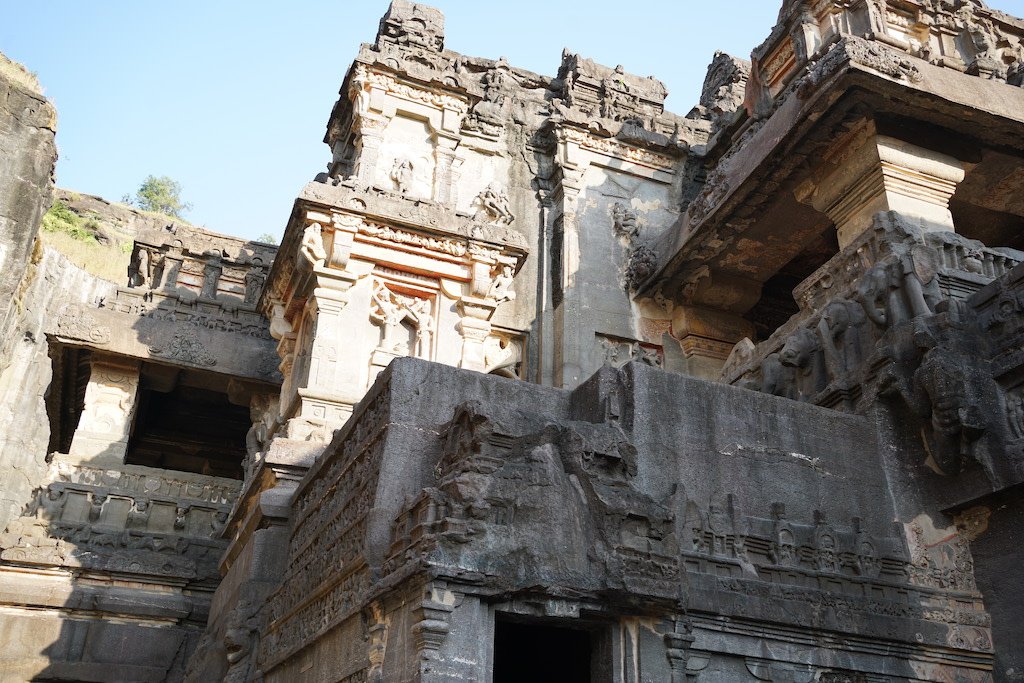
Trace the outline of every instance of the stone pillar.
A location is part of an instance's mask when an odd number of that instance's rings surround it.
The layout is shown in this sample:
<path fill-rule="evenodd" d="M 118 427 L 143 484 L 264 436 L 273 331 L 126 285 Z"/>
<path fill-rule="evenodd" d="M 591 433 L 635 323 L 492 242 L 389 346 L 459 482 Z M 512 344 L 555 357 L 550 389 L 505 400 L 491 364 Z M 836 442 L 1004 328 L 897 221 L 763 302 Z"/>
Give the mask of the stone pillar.
<path fill-rule="evenodd" d="M 344 424 L 359 396 L 339 394 L 338 386 L 355 386 L 354 378 L 339 378 L 340 356 L 339 342 L 342 338 L 343 316 L 349 301 L 349 291 L 358 278 L 348 268 L 354 237 L 361 222 L 358 217 L 343 215 L 330 216 L 316 212 L 306 214 L 307 223 L 330 227 L 322 228 L 325 259 L 322 263 L 311 264 L 300 260 L 300 268 L 310 268 L 309 280 L 304 286 L 309 292 L 304 308 L 299 314 L 298 334 L 292 331 L 282 337 L 282 346 L 291 337 L 293 363 L 290 368 L 281 367 L 286 380 L 282 387 L 282 411 L 291 417 L 287 430 L 288 438 L 304 439 L 315 438 L 329 439 L 332 431 Z M 285 366 L 288 357 L 285 352 L 282 356 Z"/>
<path fill-rule="evenodd" d="M 826 170 L 823 176 L 805 182 L 796 191 L 797 199 L 825 213 L 835 222 L 840 248 L 844 248 L 871 227 L 873 216 L 879 212 L 895 211 L 914 222 L 924 231 L 955 231 L 948 203 L 958 185 L 965 177 L 964 163 L 953 157 L 878 133 L 872 125 L 852 133 L 839 145 L 825 156 Z"/>
<path fill-rule="evenodd" d="M 459 311 L 462 317 L 458 328 L 464 339 L 462 358 L 459 367 L 482 372 L 486 370 L 485 343 L 492 330 L 491 318 L 496 310 L 495 300 L 471 297 L 464 297 L 459 304 Z"/>
<path fill-rule="evenodd" d="M 678 340 L 686 359 L 686 373 L 691 376 L 712 380 L 717 380 L 726 361 L 736 343 L 746 337 L 753 337 L 754 333 L 753 325 L 738 314 L 695 306 L 676 306 L 673 311 L 672 328 L 672 336 Z"/>
<path fill-rule="evenodd" d="M 73 460 L 94 465 L 123 465 L 135 409 L 140 375 L 140 361 L 99 354 L 95 354 L 92 359 L 90 376 L 85 395 L 85 404 L 69 452 Z"/>
<path fill-rule="evenodd" d="M 223 271 L 220 256 L 212 255 L 207 258 L 204 268 L 203 282 L 201 291 L 200 298 L 208 300 L 216 300 L 219 281 Z"/>

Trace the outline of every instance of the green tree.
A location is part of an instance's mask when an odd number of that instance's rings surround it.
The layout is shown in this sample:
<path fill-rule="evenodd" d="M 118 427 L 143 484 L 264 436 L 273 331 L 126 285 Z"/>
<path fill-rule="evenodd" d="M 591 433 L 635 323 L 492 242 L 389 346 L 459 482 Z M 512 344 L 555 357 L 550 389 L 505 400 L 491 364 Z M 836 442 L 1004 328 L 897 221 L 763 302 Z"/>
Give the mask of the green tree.
<path fill-rule="evenodd" d="M 164 214 L 176 218 L 183 219 L 183 213 L 192 209 L 192 204 L 183 201 L 181 197 L 181 184 L 166 176 L 156 177 L 150 174 L 142 183 L 136 193 L 133 204 L 143 210 Z"/>
<path fill-rule="evenodd" d="M 277 238 L 269 232 L 265 232 L 257 237 L 257 241 L 268 244 L 277 244 Z"/>

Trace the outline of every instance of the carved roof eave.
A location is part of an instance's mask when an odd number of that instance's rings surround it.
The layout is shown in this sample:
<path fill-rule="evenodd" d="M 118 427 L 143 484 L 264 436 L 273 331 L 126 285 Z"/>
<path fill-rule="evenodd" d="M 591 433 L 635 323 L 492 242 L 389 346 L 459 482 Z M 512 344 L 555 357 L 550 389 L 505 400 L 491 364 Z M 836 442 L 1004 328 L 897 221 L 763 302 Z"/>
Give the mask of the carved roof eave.
<path fill-rule="evenodd" d="M 643 138 L 626 135 L 612 136 L 599 134 L 591 129 L 584 123 L 562 119 L 551 123 L 550 128 L 556 140 L 561 144 L 571 143 L 592 154 L 629 165 L 635 170 L 642 169 L 641 175 L 650 174 L 651 178 L 661 182 L 670 183 L 680 167 L 681 162 L 691 153 L 691 149 L 685 142 L 678 144 L 665 135 L 643 130 Z"/>
<path fill-rule="evenodd" d="M 267 297 L 286 268 L 285 261 L 293 260 L 298 252 L 306 222 L 306 212 L 340 213 L 360 216 L 367 221 L 439 240 L 478 245 L 497 250 L 510 259 L 514 259 L 516 273 L 521 269 L 529 254 L 527 239 L 514 226 L 484 225 L 432 202 L 419 202 L 397 197 L 378 196 L 371 191 L 362 191 L 348 186 L 311 182 L 304 188 L 295 202 L 279 252 L 285 256 L 275 260 L 258 304 L 258 310 L 269 312 Z M 296 290 L 304 289 L 302 283 L 296 283 Z"/>
<path fill-rule="evenodd" d="M 876 42 L 855 38 L 844 38 L 795 78 L 769 117 L 752 120 L 738 129 L 730 147 L 709 174 L 709 183 L 688 210 L 655 248 L 660 260 L 656 273 L 639 288 L 637 297 L 650 296 L 659 290 L 669 293 L 702 266 L 731 247 L 750 220 L 737 220 L 739 210 L 751 215 L 767 198 L 753 204 L 750 199 L 766 182 L 777 188 L 798 164 L 789 157 L 825 124 L 828 116 L 840 115 L 852 105 L 847 95 L 856 91 L 870 98 L 870 113 L 911 117 L 953 130 L 959 130 L 983 143 L 1024 152 L 1024 137 L 1020 133 L 1024 120 L 1024 88 L 986 80 L 930 64 Z M 900 73 L 882 73 L 871 58 L 878 55 L 896 57 Z M 977 88 L 998 88 L 1002 97 L 985 97 Z M 703 213 L 692 208 L 706 202 Z"/>
<path fill-rule="evenodd" d="M 272 261 L 277 251 L 277 246 L 252 240 L 218 233 L 192 226 L 174 224 L 174 231 L 164 230 L 147 230 L 140 233 L 134 240 L 136 245 L 159 251 L 171 249 L 176 241 L 181 243 L 181 253 L 201 258 L 212 248 L 228 255 L 222 260 L 238 265 L 246 265 L 252 263 L 253 257 L 258 257 L 265 267 Z"/>
<path fill-rule="evenodd" d="M 627 146 L 665 157 L 676 159 L 684 157 L 692 147 L 705 142 L 706 138 L 692 139 L 679 138 L 639 127 L 627 120 L 615 121 L 608 119 L 596 119 L 574 109 L 565 108 L 549 122 L 551 129 L 563 129 L 572 130 L 587 135 L 596 142 L 606 141 L 612 144 Z M 658 117 L 658 122 L 670 127 L 676 124 L 688 126 L 687 130 L 679 132 L 694 133 L 703 122 L 697 119 L 688 119 L 668 113 Z"/>
<path fill-rule="evenodd" d="M 260 385 L 277 386 L 282 380 L 277 372 L 274 342 L 269 339 L 258 339 L 230 332 L 209 329 L 187 322 L 154 321 L 142 316 L 115 311 L 110 308 L 81 304 L 69 304 L 48 322 L 45 333 L 49 340 L 68 346 L 87 349 L 117 357 L 183 369 L 197 369 L 212 374 Z M 203 354 L 182 354 L 170 352 L 168 348 L 179 334 L 196 335 L 190 343 L 190 349 L 202 348 Z M 63 324 L 66 318 L 74 319 L 70 325 Z"/>
<path fill-rule="evenodd" d="M 391 63 L 371 45 L 363 44 L 359 54 L 347 71 L 339 92 L 339 97 L 332 109 L 327 125 L 324 140 L 326 144 L 333 145 L 335 137 L 351 115 L 353 106 L 351 95 L 352 80 L 357 68 L 363 67 L 372 72 L 392 77 L 398 82 L 423 91 L 434 92 L 443 97 L 450 97 L 463 103 L 467 109 L 473 98 L 478 99 L 484 94 L 478 83 L 474 83 L 475 87 L 466 87 L 453 70 L 429 70 L 425 73 L 421 70 L 412 73 L 402 68 L 400 64 Z M 440 59 L 453 61 L 462 55 L 447 50 L 438 54 Z"/>
<path fill-rule="evenodd" d="M 494 68 L 500 61 L 466 56 L 450 50 L 431 54 L 446 66 L 441 69 L 433 69 L 423 64 L 403 60 L 399 63 L 395 57 L 414 58 L 420 51 L 407 49 L 387 42 L 382 48 L 363 43 L 354 61 L 347 72 L 339 92 L 340 96 L 332 109 L 324 139 L 327 144 L 333 144 L 333 137 L 351 114 L 352 104 L 349 94 L 354 70 L 360 65 L 378 73 L 387 74 L 412 86 L 462 100 L 471 106 L 486 96 L 480 77 L 482 72 Z M 520 83 L 537 87 L 550 88 L 555 81 L 549 77 L 509 65 L 505 65 Z M 477 68 L 481 73 L 458 72 L 455 67 L 459 63 Z"/>
<path fill-rule="evenodd" d="M 467 216 L 458 214 L 444 205 L 427 200 L 414 200 L 384 192 L 365 191 L 344 183 L 338 185 L 316 182 L 311 182 L 304 187 L 297 200 L 328 209 L 360 214 L 370 219 L 391 225 L 441 237 L 464 238 L 520 254 L 525 258 L 529 251 L 528 241 L 516 228 L 515 222 L 509 226 L 494 226 L 480 223 Z"/>

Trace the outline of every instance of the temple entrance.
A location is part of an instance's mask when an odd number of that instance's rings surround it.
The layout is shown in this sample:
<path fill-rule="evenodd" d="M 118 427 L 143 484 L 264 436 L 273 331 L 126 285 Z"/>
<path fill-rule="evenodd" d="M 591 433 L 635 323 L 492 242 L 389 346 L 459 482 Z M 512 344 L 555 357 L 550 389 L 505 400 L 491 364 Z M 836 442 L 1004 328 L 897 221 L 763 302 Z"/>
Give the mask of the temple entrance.
<path fill-rule="evenodd" d="M 548 623 L 536 621 L 521 622 L 498 619 L 495 624 L 493 683 L 590 683 L 592 679 L 593 636 L 590 631 L 553 626 Z"/>

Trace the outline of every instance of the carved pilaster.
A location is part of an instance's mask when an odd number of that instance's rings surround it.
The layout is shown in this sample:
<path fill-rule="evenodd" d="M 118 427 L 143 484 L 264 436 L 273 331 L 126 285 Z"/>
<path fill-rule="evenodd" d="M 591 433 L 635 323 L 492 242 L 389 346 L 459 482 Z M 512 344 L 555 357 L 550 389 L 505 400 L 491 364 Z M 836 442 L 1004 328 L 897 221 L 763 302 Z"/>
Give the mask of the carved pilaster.
<path fill-rule="evenodd" d="M 561 129 L 558 133 L 556 160 L 560 168 L 559 180 L 554 192 L 556 211 L 553 227 L 557 263 L 552 284 L 556 310 L 554 322 L 555 345 L 554 374 L 556 384 L 565 387 L 575 386 L 583 377 L 582 353 L 586 347 L 580 327 L 583 316 L 579 289 L 575 283 L 580 261 L 580 243 L 577 216 L 578 201 L 582 191 L 587 162 L 578 138 Z"/>
<path fill-rule="evenodd" d="M 359 136 L 359 150 L 357 170 L 357 175 L 360 183 L 366 186 L 372 186 L 379 159 L 380 148 L 383 141 L 383 132 L 387 125 L 387 119 L 383 117 L 364 115 L 358 119 L 356 131 Z"/>
<path fill-rule="evenodd" d="M 665 634 L 664 639 L 671 676 L 670 683 L 687 683 L 688 679 L 686 673 L 689 656 L 689 651 L 695 639 L 692 633 L 692 627 L 688 620 L 677 618 L 674 622 L 674 628 L 672 632 Z"/>
<path fill-rule="evenodd" d="M 184 259 L 180 250 L 175 251 L 171 250 L 164 258 L 164 266 L 162 272 L 161 281 L 154 289 L 158 288 L 168 292 L 176 292 L 178 278 Z"/>
<path fill-rule="evenodd" d="M 486 342 L 492 331 L 491 318 L 498 305 L 492 300 L 465 296 L 459 304 L 459 311 L 462 317 L 458 328 L 463 337 L 463 350 L 460 367 L 482 372 L 486 371 Z"/>
<path fill-rule="evenodd" d="M 439 203 L 449 205 L 454 204 L 455 196 L 455 188 L 453 180 L 453 171 L 455 164 L 458 139 L 438 135 L 437 144 L 434 150 L 435 158 L 434 193 L 434 199 Z"/>
<path fill-rule="evenodd" d="M 219 280 L 223 271 L 221 260 L 218 256 L 212 256 L 208 258 L 203 271 L 203 279 L 200 297 L 204 299 L 211 300 L 216 299 Z"/>
<path fill-rule="evenodd" d="M 414 645 L 420 656 L 422 680 L 432 680 L 433 661 L 451 629 L 449 622 L 451 615 L 455 608 L 457 596 L 453 592 L 437 586 L 429 586 L 424 599 L 414 610 L 413 615 L 417 621 L 412 628 Z"/>

